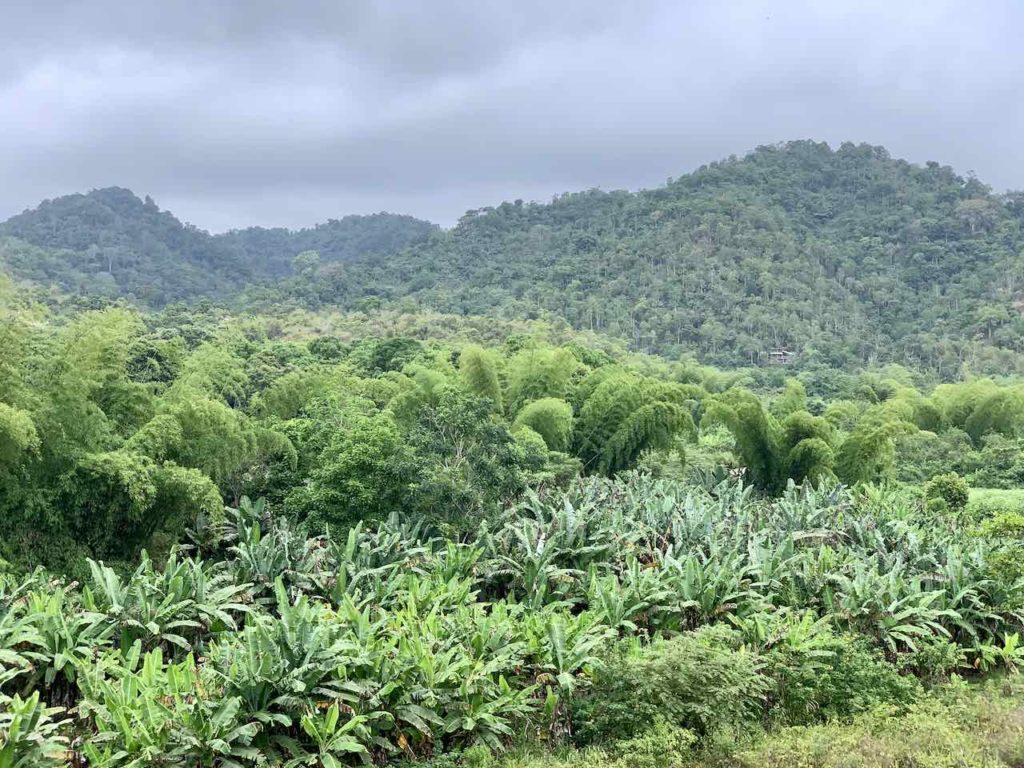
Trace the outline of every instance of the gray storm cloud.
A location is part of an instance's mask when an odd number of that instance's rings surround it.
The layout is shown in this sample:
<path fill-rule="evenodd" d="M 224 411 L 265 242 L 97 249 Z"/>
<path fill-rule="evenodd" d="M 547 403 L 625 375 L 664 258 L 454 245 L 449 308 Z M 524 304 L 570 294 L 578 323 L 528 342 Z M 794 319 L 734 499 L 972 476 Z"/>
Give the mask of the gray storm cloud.
<path fill-rule="evenodd" d="M 912 161 L 940 160 L 1002 189 L 1024 187 L 1024 157 L 1015 147 L 1024 124 L 1024 60 L 1018 49 L 1024 6 L 1016 2 L 738 1 L 545 2 L 526 0 L 508 7 L 478 2 L 271 2 L 264 0 L 144 3 L 103 0 L 72 2 L 14 0 L 4 6 L 0 40 L 0 218 L 56 195 L 116 184 L 150 196 L 185 219 L 215 231 L 252 224 L 301 226 L 350 213 L 392 210 L 451 224 L 464 210 L 515 198 L 538 199 L 581 187 L 634 188 L 653 185 L 702 164 L 767 143 L 796 138 L 877 143 Z"/>

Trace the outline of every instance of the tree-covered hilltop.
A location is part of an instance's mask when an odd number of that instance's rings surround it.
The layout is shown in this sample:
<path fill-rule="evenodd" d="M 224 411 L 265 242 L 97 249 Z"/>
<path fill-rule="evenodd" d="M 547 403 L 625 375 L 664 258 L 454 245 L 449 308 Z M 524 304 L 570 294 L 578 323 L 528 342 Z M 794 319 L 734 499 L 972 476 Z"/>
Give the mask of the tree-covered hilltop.
<path fill-rule="evenodd" d="M 696 349 L 706 361 L 722 364 L 763 363 L 769 350 L 783 346 L 805 360 L 843 366 L 853 361 L 892 360 L 953 373 L 966 360 L 976 364 L 1019 365 L 1024 325 L 1020 312 L 1024 209 L 1018 196 L 997 196 L 979 182 L 933 162 L 921 167 L 891 158 L 883 148 L 846 143 L 834 151 L 824 144 L 795 141 L 710 165 L 656 189 L 636 193 L 591 191 L 563 195 L 546 204 L 509 203 L 468 213 L 456 226 L 387 260 L 325 266 L 309 289 L 326 302 L 352 302 L 362 296 L 407 297 L 439 310 L 514 316 L 547 311 L 577 326 L 628 338 L 635 348 L 673 355 Z"/>
<path fill-rule="evenodd" d="M 0 261 L 13 276 L 81 295 L 126 296 L 144 305 L 159 306 L 172 301 L 202 297 L 226 298 L 252 283 L 269 281 L 292 272 L 292 259 L 304 251 L 317 250 L 319 258 L 311 263 L 374 257 L 396 251 L 429 234 L 436 226 L 413 217 L 380 213 L 369 216 L 349 216 L 301 231 L 255 228 L 214 235 L 180 221 L 170 212 L 160 210 L 151 198 L 141 199 L 128 189 L 114 187 L 49 200 L 0 224 Z"/>
<path fill-rule="evenodd" d="M 635 349 L 675 357 L 685 352 L 719 365 L 762 365 L 779 347 L 793 353 L 801 368 L 851 366 L 895 361 L 951 379 L 965 366 L 982 372 L 1024 371 L 1024 295 L 1024 195 L 995 195 L 984 185 L 933 162 L 920 166 L 891 158 L 883 148 L 847 143 L 838 148 L 807 141 L 760 148 L 746 156 L 712 164 L 657 188 L 636 193 L 592 191 L 561 195 L 549 203 L 509 203 L 469 212 L 449 231 L 410 217 L 387 214 L 344 218 L 302 231 L 253 228 L 211 237 L 125 190 L 110 189 L 53 200 L 0 225 L 0 261 L 13 276 L 78 294 L 128 297 L 148 306 L 209 296 L 243 309 L 400 307 L 507 319 L 562 318 L 576 328 L 622 338 Z"/>
<path fill-rule="evenodd" d="M 426 221 L 405 215 L 379 213 L 365 216 L 350 215 L 308 228 L 296 231 L 280 228 L 253 227 L 229 232 L 213 238 L 244 254 L 249 263 L 258 264 L 262 271 L 273 277 L 291 274 L 296 268 L 300 270 L 317 266 L 318 260 L 293 263 L 294 256 L 315 250 L 320 263 L 344 262 L 360 257 L 367 259 L 377 258 L 399 251 L 412 243 L 425 238 L 438 227 Z"/>
<path fill-rule="evenodd" d="M 252 280 L 253 270 L 239 254 L 210 237 L 207 233 L 181 223 L 169 212 L 161 211 L 151 199 L 142 200 L 125 188 L 109 188 L 49 200 L 0 224 L 0 259 L 12 276 L 57 288 L 61 291 L 80 295 L 125 296 L 144 304 L 155 304 L 204 292 L 215 294 L 226 292 L 241 281 Z"/>

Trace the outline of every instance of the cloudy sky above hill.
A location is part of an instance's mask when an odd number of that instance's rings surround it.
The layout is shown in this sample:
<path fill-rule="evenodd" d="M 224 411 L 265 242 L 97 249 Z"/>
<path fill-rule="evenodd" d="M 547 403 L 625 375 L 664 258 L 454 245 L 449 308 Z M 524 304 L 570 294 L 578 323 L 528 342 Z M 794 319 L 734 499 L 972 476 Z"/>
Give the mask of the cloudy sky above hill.
<path fill-rule="evenodd" d="M 117 184 L 151 196 L 184 219 L 213 231 L 253 224 L 299 227 L 348 213 L 407 212 L 449 225 L 466 210 L 515 198 L 542 200 L 571 189 L 649 187 L 714 160 L 764 144 L 797 138 L 878 143 L 915 163 L 932 159 L 975 174 L 998 190 L 1024 187 L 1024 154 L 1016 147 L 1024 130 L 1024 59 L 1019 50 L 1024 4 L 1010 0 L 901 2 L 868 0 L 639 0 L 629 3 L 594 0 L 526 0 L 501 4 L 465 0 L 376 1 L 165 0 L 161 2 L 16 0 L 4 4 L 0 40 L 0 219 L 60 194 Z"/>

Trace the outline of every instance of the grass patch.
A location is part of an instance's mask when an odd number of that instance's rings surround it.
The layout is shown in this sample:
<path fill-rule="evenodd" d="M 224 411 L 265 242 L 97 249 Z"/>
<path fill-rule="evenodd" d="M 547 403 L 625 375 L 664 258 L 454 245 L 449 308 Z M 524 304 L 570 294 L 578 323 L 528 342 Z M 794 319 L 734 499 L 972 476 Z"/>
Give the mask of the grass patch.
<path fill-rule="evenodd" d="M 1016 676 L 983 684 L 956 683 L 942 686 L 901 716 L 881 709 L 845 722 L 836 722 L 806 727 L 786 727 L 758 735 L 721 733 L 703 752 L 686 749 L 687 740 L 675 738 L 663 725 L 609 748 L 540 753 L 524 748 L 498 757 L 471 750 L 451 765 L 463 768 L 1013 768 L 1024 765 L 1024 683 Z"/>
<path fill-rule="evenodd" d="M 978 519 L 991 516 L 1003 512 L 1013 512 L 1024 514 L 1024 489 L 971 488 L 967 508 L 968 514 Z"/>

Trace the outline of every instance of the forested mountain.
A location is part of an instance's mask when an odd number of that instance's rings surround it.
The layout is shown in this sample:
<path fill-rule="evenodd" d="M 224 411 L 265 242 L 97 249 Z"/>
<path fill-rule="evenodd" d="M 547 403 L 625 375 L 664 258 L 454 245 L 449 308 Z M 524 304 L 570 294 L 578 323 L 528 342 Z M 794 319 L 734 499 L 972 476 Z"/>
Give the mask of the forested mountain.
<path fill-rule="evenodd" d="M 656 189 L 637 192 L 591 190 L 559 196 L 550 203 L 508 203 L 469 212 L 449 231 L 403 215 L 348 216 L 301 232 L 255 228 L 214 236 L 184 224 L 124 189 L 107 189 L 53 200 L 0 225 L 0 255 L 16 277 L 54 284 L 66 291 L 127 296 L 151 305 L 206 296 L 252 305 L 356 308 L 382 304 L 506 318 L 562 317 L 576 327 L 626 339 L 636 349 L 674 356 L 691 353 L 708 362 L 729 365 L 764 364 L 776 347 L 793 352 L 801 367 L 848 366 L 895 361 L 950 377 L 965 364 L 978 371 L 1024 371 L 1022 300 L 1024 202 L 1019 194 L 997 195 L 979 181 L 933 162 L 920 166 L 893 159 L 883 148 L 845 143 L 837 149 L 806 141 L 760 148 L 746 156 L 711 164 Z"/>
<path fill-rule="evenodd" d="M 1021 202 L 1018 196 L 996 196 L 980 182 L 932 162 L 923 167 L 892 159 L 883 148 L 846 144 L 834 151 L 824 144 L 798 141 L 707 166 L 656 189 L 637 193 L 590 191 L 564 195 L 547 204 L 508 203 L 468 213 L 456 227 L 385 261 L 326 267 L 312 288 L 323 301 L 349 301 L 361 295 L 412 296 L 420 303 L 443 310 L 515 316 L 543 311 L 564 317 L 575 326 L 626 337 L 636 348 L 673 355 L 693 350 L 719 365 L 760 363 L 774 346 L 797 352 L 806 363 L 840 364 L 888 359 L 953 373 L 963 361 L 1006 368 L 1022 349 L 1021 277 L 1024 272 Z"/>
<path fill-rule="evenodd" d="M 222 293 L 232 286 L 251 279 L 254 272 L 237 253 L 201 230 L 183 224 L 170 213 L 161 211 L 150 198 L 140 199 L 127 189 L 109 188 L 45 201 L 38 208 L 14 216 L 0 227 L 0 256 L 14 276 L 56 286 L 61 290 L 84 295 L 128 296 L 144 304 L 157 304 L 203 292 Z"/>
<path fill-rule="evenodd" d="M 423 768 L 732 768 L 1022 765 L 1024 689 L 1024 380 L 1009 367 L 1017 360 L 1020 203 L 942 168 L 893 162 L 878 148 L 789 144 L 704 169 L 655 191 L 570 194 L 545 205 L 515 203 L 469 214 L 451 232 L 402 216 L 351 217 L 300 232 L 254 229 L 211 237 L 119 188 L 52 201 L 5 224 L 7 268 L 40 290 L 0 276 L 0 768 L 419 766 Z M 799 367 L 719 367 L 628 350 L 627 345 L 757 364 L 774 344 L 795 351 Z M 922 362 L 933 370 L 895 365 L 853 367 L 875 356 Z M 961 362 L 999 367 L 999 378 L 953 368 Z"/>
<path fill-rule="evenodd" d="M 293 271 L 292 259 L 299 253 L 315 251 L 322 263 L 346 261 L 359 257 L 371 259 L 396 252 L 416 241 L 423 239 L 438 228 L 431 223 L 405 215 L 380 213 L 366 216 L 350 215 L 309 228 L 296 231 L 279 228 L 252 227 L 227 233 L 213 238 L 245 256 L 250 263 L 258 264 L 263 272 L 276 277 L 287 275 Z"/>
<path fill-rule="evenodd" d="M 130 190 L 115 187 L 57 198 L 0 224 L 0 259 L 16 277 L 56 286 L 62 290 L 85 295 L 126 296 L 148 306 L 203 296 L 225 298 L 253 282 L 266 282 L 291 272 L 291 260 L 302 251 L 315 249 L 324 262 L 376 256 L 395 251 L 428 234 L 435 226 L 412 217 L 387 214 L 347 217 L 301 231 L 253 228 L 215 236 L 178 220 L 171 212 L 161 211 L 151 198 L 140 199 Z"/>

